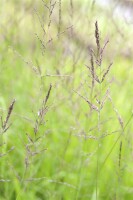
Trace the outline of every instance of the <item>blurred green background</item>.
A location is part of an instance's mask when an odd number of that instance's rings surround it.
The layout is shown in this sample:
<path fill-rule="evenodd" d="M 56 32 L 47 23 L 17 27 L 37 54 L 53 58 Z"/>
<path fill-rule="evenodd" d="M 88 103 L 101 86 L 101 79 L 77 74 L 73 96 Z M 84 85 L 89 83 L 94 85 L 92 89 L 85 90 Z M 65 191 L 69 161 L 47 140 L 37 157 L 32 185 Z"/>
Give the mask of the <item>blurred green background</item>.
<path fill-rule="evenodd" d="M 11 127 L 3 134 L 1 124 L 0 147 L 0 200 L 28 200 L 99 200 L 133 200 L 133 171 L 132 158 L 133 154 L 132 133 L 132 116 L 133 92 L 132 88 L 133 82 L 133 62 L 132 57 L 133 49 L 132 45 L 133 25 L 132 11 L 133 7 L 132 1 L 115 1 L 59 0 L 41 0 L 0 0 L 0 7 L 0 115 L 2 119 L 6 118 L 9 106 L 14 98 L 16 101 L 10 119 Z M 103 99 L 108 88 L 110 97 L 111 95 L 112 102 L 110 102 L 108 97 L 100 114 L 100 123 L 98 120 L 98 113 L 94 110 L 92 111 L 87 103 L 77 93 L 89 99 L 91 98 L 91 78 L 88 70 L 85 65 L 90 66 L 90 48 L 96 51 L 95 32 L 95 22 L 98 22 L 101 46 L 103 47 L 106 41 L 110 40 L 103 54 L 102 70 L 104 71 L 112 61 L 113 63 L 111 69 L 106 78 L 106 80 L 102 87 L 101 96 Z M 44 122 L 40 127 L 36 136 L 34 130 L 39 115 L 38 113 L 47 94 L 50 84 L 52 84 L 52 89 L 47 104 L 47 113 L 44 117 Z M 99 105 L 96 101 L 99 95 L 99 89 L 96 85 L 94 104 Z M 120 118 L 123 122 L 124 128 L 121 127 Z M 31 152 L 36 152 L 35 156 L 30 155 Z M 26 164 L 26 158 L 28 161 L 28 168 Z M 47 151 L 41 151 L 46 147 Z M 14 147 L 13 151 L 9 150 Z"/>

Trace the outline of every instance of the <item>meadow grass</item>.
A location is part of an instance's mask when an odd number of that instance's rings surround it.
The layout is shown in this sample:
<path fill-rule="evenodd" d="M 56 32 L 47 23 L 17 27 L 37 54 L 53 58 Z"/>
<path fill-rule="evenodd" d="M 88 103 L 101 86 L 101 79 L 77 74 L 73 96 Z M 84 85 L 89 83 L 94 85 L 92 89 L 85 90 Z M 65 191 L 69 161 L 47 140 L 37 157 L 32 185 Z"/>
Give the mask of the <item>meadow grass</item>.
<path fill-rule="evenodd" d="M 128 29 L 129 25 L 125 23 L 123 29 L 121 28 L 121 22 L 118 18 L 117 29 L 108 13 L 93 2 L 88 3 L 79 1 L 28 1 L 15 3 L 15 1 L 7 2 L 1 1 L 1 34 L 0 38 L 1 42 L 0 73 L 0 115 L 1 119 L 0 136 L 0 200 L 28 199 L 73 200 L 97 200 L 108 199 L 132 200 L 133 193 L 132 188 L 132 110 L 132 61 L 130 58 L 130 51 L 132 52 L 130 44 L 131 38 Z M 102 15 L 98 16 L 101 9 Z"/>

